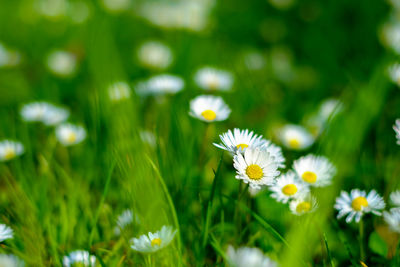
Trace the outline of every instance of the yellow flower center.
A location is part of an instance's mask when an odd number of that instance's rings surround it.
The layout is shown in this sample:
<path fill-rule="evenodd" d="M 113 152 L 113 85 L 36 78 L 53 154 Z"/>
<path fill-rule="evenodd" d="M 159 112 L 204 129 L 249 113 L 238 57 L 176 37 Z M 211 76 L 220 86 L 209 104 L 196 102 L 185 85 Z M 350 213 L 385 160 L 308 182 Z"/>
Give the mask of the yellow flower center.
<path fill-rule="evenodd" d="M 355 211 L 361 211 L 363 207 L 367 207 L 368 206 L 368 202 L 366 198 L 361 196 L 356 198 L 352 201 L 351 205 L 352 207 Z"/>
<path fill-rule="evenodd" d="M 300 148 L 300 141 L 296 138 L 293 138 L 289 139 L 288 143 L 291 148 L 296 149 Z"/>
<path fill-rule="evenodd" d="M 301 176 L 304 181 L 308 183 L 315 183 L 317 179 L 317 175 L 313 172 L 309 171 L 307 171 L 303 173 L 302 176 Z"/>
<path fill-rule="evenodd" d="M 249 146 L 246 144 L 239 144 L 236 146 L 238 149 L 242 149 L 243 150 Z"/>
<path fill-rule="evenodd" d="M 152 238 L 151 245 L 152 247 L 156 245 L 159 246 L 161 245 L 162 240 L 159 238 L 154 238 L 153 240 Z"/>
<path fill-rule="evenodd" d="M 75 133 L 71 132 L 72 133 L 69 133 L 66 139 L 69 143 L 74 143 L 76 141 L 77 137 Z"/>
<path fill-rule="evenodd" d="M 208 83 L 208 87 L 213 90 L 217 89 L 219 86 L 219 81 L 217 77 L 213 77 L 209 79 Z"/>
<path fill-rule="evenodd" d="M 211 121 L 215 119 L 216 117 L 216 113 L 214 111 L 210 110 L 206 110 L 201 113 L 201 114 L 206 120 Z"/>
<path fill-rule="evenodd" d="M 296 185 L 292 184 L 287 184 L 289 185 L 285 185 L 282 189 L 282 193 L 288 196 L 291 196 L 295 194 L 298 190 Z"/>
<path fill-rule="evenodd" d="M 9 160 L 15 157 L 16 155 L 16 154 L 15 150 L 11 148 L 7 148 L 5 151 L 4 155 L 4 159 L 7 160 Z"/>
<path fill-rule="evenodd" d="M 255 164 L 250 164 L 246 169 L 246 173 L 250 179 L 257 180 L 261 179 L 263 176 L 263 171 L 261 167 Z"/>
<path fill-rule="evenodd" d="M 299 203 L 296 208 L 296 212 L 301 213 L 307 212 L 311 210 L 311 203 L 307 201 L 305 201 L 300 203 Z"/>

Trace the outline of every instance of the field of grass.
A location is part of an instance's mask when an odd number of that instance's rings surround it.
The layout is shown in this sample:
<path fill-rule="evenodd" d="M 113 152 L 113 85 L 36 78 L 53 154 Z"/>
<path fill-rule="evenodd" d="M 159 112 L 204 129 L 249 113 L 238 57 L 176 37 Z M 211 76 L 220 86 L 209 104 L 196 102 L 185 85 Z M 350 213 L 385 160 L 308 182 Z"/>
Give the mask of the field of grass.
<path fill-rule="evenodd" d="M 377 192 L 387 205 L 378 211 L 388 211 L 397 204 L 390 201 L 390 194 L 400 188 L 400 151 L 393 126 L 400 115 L 400 75 L 388 77 L 388 66 L 396 61 L 400 54 L 384 41 L 393 37 L 383 30 L 385 23 L 400 24 L 400 8 L 396 1 L 330 0 L 181 0 L 0 0 L 0 222 L 13 230 L 12 238 L 4 238 L 0 227 L 0 266 L 76 266 L 289 266 L 400 266 L 399 234 L 381 215 L 368 212 L 371 203 L 360 208 L 363 215 L 359 223 L 338 218 L 334 204 L 342 191 L 349 192 L 353 189 Z M 281 203 L 271 196 L 271 185 L 263 185 L 259 192 L 238 178 L 233 162 L 252 147 L 240 149 L 234 156 L 212 144 L 221 143 L 220 136 L 233 128 L 248 129 L 281 147 L 286 165 L 278 170 L 283 174 L 293 169 L 293 161 L 310 154 L 325 156 L 337 169 L 328 186 L 306 188 L 318 203 L 315 209 L 302 215 L 293 214 L 288 203 Z M 220 96 L 232 111 L 226 119 L 207 120 L 204 114 L 190 114 L 190 101 L 202 95 Z M 194 77 L 199 69 L 209 66 L 226 71 L 233 85 L 222 91 L 218 80 L 211 89 L 203 89 Z M 22 113 L 29 103 L 45 101 L 70 113 L 55 123 L 46 121 L 44 114 Z M 312 144 L 303 148 L 285 143 L 282 128 L 292 124 L 303 126 L 312 136 Z M 150 237 L 152 253 L 135 250 L 133 238 L 159 231 L 164 225 L 176 232 L 170 243 Z M 172 92 L 164 79 L 155 85 L 146 82 L 149 78 L 161 74 L 175 75 L 184 81 L 183 87 Z M 61 135 L 60 128 L 66 122 L 83 127 L 85 134 Z M 78 250 L 89 252 L 92 262 L 70 264 L 74 257 L 70 253 Z M 4 150 L 2 140 L 12 140 L 23 144 L 23 152 Z M 160 42 L 167 47 L 166 51 L 140 49 L 148 41 Z M 320 108 L 328 100 L 334 100 L 337 108 L 324 117 Z M 230 246 L 256 248 L 233 259 Z M 50 58 L 54 51 L 65 51 L 67 55 Z M 400 214 L 396 229 L 400 233 Z M 282 177 L 273 177 L 273 184 Z"/>

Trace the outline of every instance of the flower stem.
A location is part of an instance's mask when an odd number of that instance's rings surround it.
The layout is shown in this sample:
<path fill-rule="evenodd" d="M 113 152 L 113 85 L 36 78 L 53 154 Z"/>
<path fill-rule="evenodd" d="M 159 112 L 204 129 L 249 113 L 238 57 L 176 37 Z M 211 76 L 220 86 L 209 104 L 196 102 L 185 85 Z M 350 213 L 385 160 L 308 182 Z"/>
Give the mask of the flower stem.
<path fill-rule="evenodd" d="M 364 242 L 364 224 L 363 219 L 361 219 L 359 225 L 359 239 L 360 253 L 360 257 L 363 262 L 365 261 L 365 255 L 366 257 Z"/>

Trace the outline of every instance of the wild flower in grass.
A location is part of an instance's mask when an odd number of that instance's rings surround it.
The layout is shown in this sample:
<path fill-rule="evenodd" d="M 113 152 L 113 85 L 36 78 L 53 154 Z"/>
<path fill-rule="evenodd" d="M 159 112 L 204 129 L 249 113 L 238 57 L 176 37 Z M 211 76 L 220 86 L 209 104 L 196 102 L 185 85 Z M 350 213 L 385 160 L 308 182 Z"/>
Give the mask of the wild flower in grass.
<path fill-rule="evenodd" d="M 49 126 L 56 125 L 68 119 L 69 115 L 69 111 L 64 108 L 58 107 L 46 102 L 33 102 L 23 106 L 20 112 L 21 116 L 24 121 L 31 122 L 41 122 Z"/>
<path fill-rule="evenodd" d="M 139 131 L 139 136 L 142 142 L 148 145 L 153 148 L 156 147 L 157 143 L 157 139 L 155 135 L 152 131 L 146 130 L 143 130 Z"/>
<path fill-rule="evenodd" d="M 397 54 L 400 54 L 400 23 L 396 22 L 391 22 L 384 25 L 381 31 L 381 38 L 383 39 L 383 43 Z"/>
<path fill-rule="evenodd" d="M 394 206 L 400 207 L 400 190 L 396 190 L 398 191 L 395 191 L 390 194 L 390 198 L 391 204 L 396 205 Z"/>
<path fill-rule="evenodd" d="M 20 142 L 9 140 L 2 140 L 4 141 L 0 141 L 0 161 L 8 161 L 13 159 L 23 154 L 24 152 L 24 146 Z"/>
<path fill-rule="evenodd" d="M 245 149 L 249 147 L 252 148 L 260 147 L 266 143 L 266 140 L 252 131 L 247 130 L 249 129 L 241 130 L 236 127 L 233 131 L 229 130 L 225 133 L 219 136 L 221 140 L 222 144 L 218 144 L 214 143 L 215 146 L 221 149 L 225 150 L 229 152 L 234 156 L 237 151 L 244 152 Z"/>
<path fill-rule="evenodd" d="M 354 189 L 349 193 L 342 191 L 340 196 L 336 198 L 336 203 L 334 206 L 339 212 L 337 218 L 339 219 L 347 215 L 346 222 L 349 223 L 354 219 L 357 224 L 365 213 L 372 213 L 376 215 L 380 216 L 381 214 L 380 210 L 384 209 L 385 205 L 383 199 L 375 190 L 371 190 L 367 195 L 365 191 L 362 191 L 358 189 Z"/>
<path fill-rule="evenodd" d="M 77 64 L 77 60 L 75 55 L 69 52 L 65 51 L 58 50 L 50 53 L 47 58 L 47 66 L 52 73 L 58 76 L 63 77 L 68 77 L 72 75 L 76 72 Z"/>
<path fill-rule="evenodd" d="M 318 113 L 318 116 L 324 120 L 326 121 L 332 118 L 342 111 L 343 107 L 343 103 L 340 100 L 332 98 L 330 98 L 325 100 L 324 100 L 320 106 Z"/>
<path fill-rule="evenodd" d="M 74 125 L 69 123 L 65 123 L 60 125 L 56 128 L 56 136 L 60 143 L 64 145 L 65 146 L 69 146 L 77 144 L 83 141 L 86 137 L 86 131 L 82 126 Z"/>
<path fill-rule="evenodd" d="M 395 131 L 396 135 L 397 142 L 396 140 L 396 142 L 399 146 L 400 144 L 400 119 L 398 119 L 395 121 L 395 125 L 393 125 L 393 130 Z"/>
<path fill-rule="evenodd" d="M 108 87 L 108 91 L 109 97 L 111 100 L 112 101 L 117 102 L 122 100 L 129 99 L 131 95 L 131 90 L 129 86 L 126 82 L 115 82 Z"/>
<path fill-rule="evenodd" d="M 293 166 L 294 170 L 304 183 L 308 184 L 309 186 L 320 187 L 326 186 L 330 184 L 332 179 L 336 172 L 336 169 L 330 161 L 325 157 L 312 155 L 304 156 L 294 161 Z"/>
<path fill-rule="evenodd" d="M 14 238 L 13 237 L 13 230 L 11 228 L 4 224 L 0 224 L 0 242 L 2 242 L 8 239 Z"/>
<path fill-rule="evenodd" d="M 146 236 L 146 233 L 138 238 L 133 238 L 131 241 L 131 248 L 137 251 L 147 253 L 155 252 L 169 245 L 174 238 L 177 230 L 173 230 L 172 226 L 163 226 L 160 231 L 153 233 L 149 232 Z"/>
<path fill-rule="evenodd" d="M 63 256 L 63 266 L 65 267 L 69 267 L 76 266 L 76 265 L 88 267 L 88 266 L 93 267 L 96 265 L 96 257 L 93 255 L 89 255 L 91 254 L 87 251 L 81 250 L 77 250 L 72 252 L 67 256 Z"/>
<path fill-rule="evenodd" d="M 25 265 L 25 264 L 22 260 L 15 256 L 10 254 L 0 254 L 0 266 L 5 267 L 24 267 Z"/>
<path fill-rule="evenodd" d="M 157 95 L 170 94 L 174 94 L 180 91 L 184 88 L 184 83 L 183 79 L 177 76 L 173 75 L 165 74 L 154 76 L 147 80 L 143 82 L 137 83 L 136 90 L 139 95 Z"/>
<path fill-rule="evenodd" d="M 117 225 L 114 229 L 114 233 L 117 235 L 119 235 L 124 228 L 134 222 L 138 222 L 139 220 L 137 216 L 133 214 L 133 213 L 131 210 L 127 209 L 120 214 L 117 219 Z"/>
<path fill-rule="evenodd" d="M 160 42 L 150 41 L 143 44 L 138 50 L 137 55 L 140 62 L 142 66 L 153 69 L 165 69 L 169 67 L 172 63 L 173 57 L 171 49 L 167 46 Z"/>
<path fill-rule="evenodd" d="M 290 202 L 289 207 L 292 213 L 296 215 L 301 215 L 315 211 L 315 210 L 318 206 L 317 202 L 315 198 L 309 194 L 305 195 L 295 199 Z"/>
<path fill-rule="evenodd" d="M 259 188 L 263 185 L 273 185 L 275 178 L 281 173 L 277 170 L 278 168 L 278 164 L 268 151 L 264 149 L 256 148 L 247 148 L 242 155 L 239 150 L 234 157 L 233 161 L 234 161 L 233 165 L 236 170 L 236 179 L 243 180 L 244 183 L 248 183 L 251 187 L 255 188 Z"/>
<path fill-rule="evenodd" d="M 191 116 L 206 122 L 221 121 L 226 120 L 229 116 L 231 111 L 229 107 L 225 103 L 221 97 L 205 95 L 200 95 L 193 99 L 190 103 L 190 111 L 189 113 Z"/>
<path fill-rule="evenodd" d="M 278 146 L 273 143 L 269 140 L 264 139 L 266 140 L 265 144 L 262 145 L 261 148 L 267 150 L 267 152 L 269 152 L 271 156 L 275 158 L 275 162 L 277 163 L 279 169 L 280 168 L 285 168 L 285 162 L 286 160 L 284 156 L 283 155 L 281 147 Z"/>
<path fill-rule="evenodd" d="M 260 249 L 256 248 L 245 247 L 241 247 L 235 250 L 232 246 L 229 246 L 227 250 L 227 254 L 226 254 L 229 266 L 236 267 L 276 267 L 278 264 L 266 256 L 264 254 Z"/>
<path fill-rule="evenodd" d="M 296 176 L 294 172 L 290 171 L 285 174 L 283 174 L 277 178 L 274 184 L 270 187 L 270 191 L 272 191 L 271 197 L 275 198 L 278 202 L 287 203 L 289 200 L 299 198 L 303 196 L 309 192 L 308 186 L 301 182 Z"/>
<path fill-rule="evenodd" d="M 398 63 L 394 63 L 396 64 L 392 64 L 388 69 L 388 72 L 390 80 L 397 85 L 400 86 L 400 64 Z"/>
<path fill-rule="evenodd" d="M 295 150 L 303 150 L 309 148 L 314 142 L 315 141 L 313 136 L 303 127 L 302 126 L 289 124 L 289 125 L 284 126 L 279 132 L 278 136 L 281 141 L 283 145 L 290 149 Z"/>
<path fill-rule="evenodd" d="M 383 212 L 383 216 L 385 221 L 388 225 L 390 229 L 394 232 L 400 233 L 400 208 L 394 208 L 390 209 L 390 212 L 385 211 Z"/>
<path fill-rule="evenodd" d="M 232 88 L 233 82 L 233 78 L 232 74 L 227 71 L 217 69 L 209 67 L 205 67 L 198 70 L 195 75 L 195 81 L 197 85 L 201 88 L 205 90 L 211 90 L 228 91 Z"/>

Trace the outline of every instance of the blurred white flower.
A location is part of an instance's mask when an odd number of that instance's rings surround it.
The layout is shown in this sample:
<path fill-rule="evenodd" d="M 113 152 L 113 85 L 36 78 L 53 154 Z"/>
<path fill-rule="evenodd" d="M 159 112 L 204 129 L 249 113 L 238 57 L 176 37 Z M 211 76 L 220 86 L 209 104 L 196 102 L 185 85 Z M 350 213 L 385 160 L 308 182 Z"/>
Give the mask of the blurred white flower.
<path fill-rule="evenodd" d="M 140 252 L 147 253 L 155 252 L 169 245 L 174 238 L 177 230 L 173 230 L 172 226 L 163 226 L 160 231 L 153 233 L 149 232 L 146 236 L 146 233 L 138 238 L 133 238 L 131 241 L 131 247 L 132 249 Z"/>
<path fill-rule="evenodd" d="M 45 17 L 49 19 L 55 20 L 63 18 L 67 13 L 68 11 L 68 1 L 64 0 L 40 0 L 36 2 L 36 6 L 38 13 Z"/>
<path fill-rule="evenodd" d="M 3 67 L 13 67 L 19 64 L 20 62 L 20 57 L 21 59 L 20 53 L 15 50 L 10 49 L 5 46 L 1 43 L 0 44 L 0 68 Z"/>
<path fill-rule="evenodd" d="M 23 154 L 24 152 L 24 147 L 22 143 L 10 140 L 2 140 L 4 141 L 0 141 L 0 162 L 8 161 L 13 159 Z"/>
<path fill-rule="evenodd" d="M 58 50 L 50 53 L 47 58 L 47 66 L 52 73 L 58 76 L 63 77 L 67 77 L 71 76 L 76 72 L 77 66 L 77 60 L 75 55 L 69 52 L 65 51 Z"/>
<path fill-rule="evenodd" d="M 389 66 L 388 71 L 389 76 L 392 82 L 399 86 L 400 86 L 400 64 L 398 63 L 396 63 Z"/>
<path fill-rule="evenodd" d="M 260 147 L 267 142 L 263 137 L 256 134 L 252 131 L 247 130 L 249 129 L 241 130 L 236 127 L 233 131 L 229 130 L 225 133 L 219 136 L 221 140 L 222 144 L 218 144 L 214 143 L 214 146 L 227 151 L 229 151 L 233 157 L 237 151 L 243 152 L 246 148 L 250 147 L 253 148 Z"/>
<path fill-rule="evenodd" d="M 289 207 L 292 213 L 296 215 L 301 215 L 315 211 L 315 210 L 318 206 L 317 202 L 315 198 L 309 194 L 302 196 L 291 201 L 289 205 Z"/>
<path fill-rule="evenodd" d="M 388 225 L 391 231 L 392 230 L 394 232 L 400 233 L 400 208 L 393 208 L 389 210 L 391 211 L 389 212 L 385 211 L 383 212 L 383 216 L 385 221 Z"/>
<path fill-rule="evenodd" d="M 166 74 L 158 75 L 152 77 L 145 81 L 138 83 L 136 87 L 136 92 L 140 95 L 146 96 L 147 95 L 157 95 L 170 94 L 174 94 L 180 91 L 184 88 L 184 83 L 183 79 L 177 76 Z"/>
<path fill-rule="evenodd" d="M 236 267 L 277 267 L 277 263 L 273 261 L 269 258 L 263 254 L 261 250 L 257 248 L 241 247 L 235 250 L 232 246 L 229 246 L 227 250 L 227 254 L 226 254 L 229 266 Z"/>
<path fill-rule="evenodd" d="M 270 191 L 272 192 L 271 197 L 275 198 L 279 202 L 286 203 L 290 200 L 303 197 L 304 195 L 308 194 L 309 190 L 308 186 L 300 181 L 296 176 L 294 172 L 290 171 L 285 174 L 280 175 L 275 181 L 273 185 L 270 186 Z"/>
<path fill-rule="evenodd" d="M 297 150 L 304 150 L 310 147 L 314 142 L 315 141 L 313 136 L 303 127 L 298 125 L 288 124 L 283 127 L 279 132 L 278 137 L 284 146 L 290 149 Z"/>
<path fill-rule="evenodd" d="M 121 231 L 122 230 L 126 227 L 130 225 L 135 222 L 139 222 L 139 220 L 138 216 L 133 214 L 133 213 L 130 209 L 126 209 L 128 210 L 124 210 L 118 217 L 117 220 L 117 225 L 114 229 L 114 233 L 117 235 L 120 235 Z"/>
<path fill-rule="evenodd" d="M 86 130 L 81 126 L 74 125 L 69 123 L 65 123 L 60 125 L 56 128 L 56 136 L 60 143 L 64 145 L 65 146 L 69 146 L 77 144 L 83 141 L 86 137 Z"/>
<path fill-rule="evenodd" d="M 24 105 L 21 110 L 20 113 L 23 120 L 29 122 L 41 122 L 49 126 L 56 125 L 68 119 L 69 115 L 69 111 L 64 108 L 58 107 L 46 102 L 33 102 Z"/>
<path fill-rule="evenodd" d="M 209 15 L 215 1 L 211 0 L 183 0 L 171 2 L 164 1 L 145 1 L 139 10 L 140 15 L 146 19 L 151 23 L 162 28 L 170 28 L 187 29 L 193 31 L 202 31 L 207 27 L 209 19 Z"/>
<path fill-rule="evenodd" d="M 89 18 L 90 14 L 90 9 L 89 5 L 85 2 L 81 0 L 77 1 L 74 1 L 69 3 L 69 11 L 68 13 L 70 18 L 73 23 L 79 24 L 83 23 Z"/>
<path fill-rule="evenodd" d="M 132 2 L 132 0 L 101 0 L 104 9 L 112 13 L 117 13 L 128 10 L 131 6 Z"/>
<path fill-rule="evenodd" d="M 141 130 L 139 133 L 140 138 L 142 141 L 143 142 L 149 145 L 149 146 L 154 148 L 156 145 L 156 137 L 154 133 L 150 131 L 146 130 Z"/>
<path fill-rule="evenodd" d="M 400 54 L 400 23 L 397 21 L 393 22 L 392 22 L 385 24 L 381 30 L 381 38 L 383 39 L 383 43 L 397 54 Z M 396 83 L 398 82 L 397 80 Z"/>
<path fill-rule="evenodd" d="M 335 116 L 342 111 L 343 107 L 343 103 L 340 100 L 332 98 L 330 98 L 325 100 L 324 100 L 321 105 L 318 113 L 319 117 L 326 121 L 333 118 Z"/>
<path fill-rule="evenodd" d="M 394 206 L 400 207 L 400 190 L 396 190 L 398 191 L 395 191 L 390 194 L 390 198 L 391 204 L 396 205 Z"/>
<path fill-rule="evenodd" d="M 336 202 L 334 208 L 338 210 L 337 218 L 339 219 L 347 215 L 346 222 L 349 223 L 354 219 L 357 224 L 365 213 L 372 213 L 379 216 L 381 215 L 381 210 L 385 208 L 385 203 L 382 198 L 375 190 L 371 190 L 367 195 L 365 191 L 362 191 L 358 189 L 354 189 L 349 193 L 342 191 L 340 196 L 336 198 Z"/>
<path fill-rule="evenodd" d="M 311 155 L 304 156 L 294 161 L 293 166 L 294 170 L 302 181 L 310 186 L 321 187 L 326 186 L 330 184 L 333 177 L 336 173 L 336 169 L 330 161 L 326 157 L 313 155 L 309 154 Z"/>
<path fill-rule="evenodd" d="M 264 185 L 271 185 L 274 183 L 275 179 L 280 173 L 277 169 L 278 169 L 278 165 L 274 157 L 272 157 L 270 153 L 264 149 L 254 148 L 247 148 L 243 154 L 238 150 L 233 160 L 233 165 L 236 170 L 236 174 L 235 178 L 241 180 L 245 183 L 255 188 L 259 188 Z"/>
<path fill-rule="evenodd" d="M 141 45 L 137 52 L 137 55 L 140 63 L 145 67 L 153 69 L 166 69 L 171 65 L 173 58 L 172 52 L 170 48 L 164 44 L 160 42 L 153 41 L 149 41 Z"/>
<path fill-rule="evenodd" d="M 264 68 L 266 64 L 265 58 L 264 57 L 262 53 L 254 51 L 255 52 L 248 52 L 244 54 L 244 62 L 246 67 L 250 70 L 260 70 Z"/>
<path fill-rule="evenodd" d="M 233 77 L 231 73 L 227 71 L 217 69 L 209 67 L 205 67 L 200 69 L 196 72 L 194 80 L 199 87 L 205 90 L 209 90 L 228 91 L 232 88 L 233 82 Z"/>
<path fill-rule="evenodd" d="M 283 154 L 281 147 L 278 146 L 271 142 L 270 140 L 264 139 L 266 141 L 261 147 L 261 149 L 265 149 L 268 153 L 269 152 L 271 156 L 275 158 L 275 162 L 278 164 L 278 168 L 285 168 L 285 162 L 286 160 Z"/>
<path fill-rule="evenodd" d="M 200 95 L 190 101 L 190 111 L 189 113 L 191 116 L 206 122 L 221 121 L 226 120 L 229 116 L 231 111 L 229 107 L 225 103 L 221 97 L 204 95 Z"/>
<path fill-rule="evenodd" d="M 131 97 L 131 90 L 129 86 L 126 82 L 115 82 L 108 87 L 108 92 L 110 100 L 116 102 L 123 100 L 128 99 Z"/>
<path fill-rule="evenodd" d="M 96 263 L 96 258 L 94 255 L 90 255 L 89 251 L 77 250 L 72 252 L 67 256 L 63 256 L 63 266 L 66 267 L 70 267 L 75 266 L 78 264 L 80 266 L 90 267 L 94 267 Z"/>
<path fill-rule="evenodd" d="M 393 124 L 393 129 L 395 132 L 398 146 L 399 144 L 400 146 L 400 119 L 396 119 L 395 124 L 394 126 Z"/>
<path fill-rule="evenodd" d="M 8 254 L 0 254 L 0 266 L 7 267 L 24 267 L 25 265 L 25 263 L 20 259 L 14 255 Z"/>
<path fill-rule="evenodd" d="M 2 242 L 8 239 L 12 239 L 13 237 L 13 230 L 11 228 L 4 224 L 0 224 L 0 242 Z"/>

